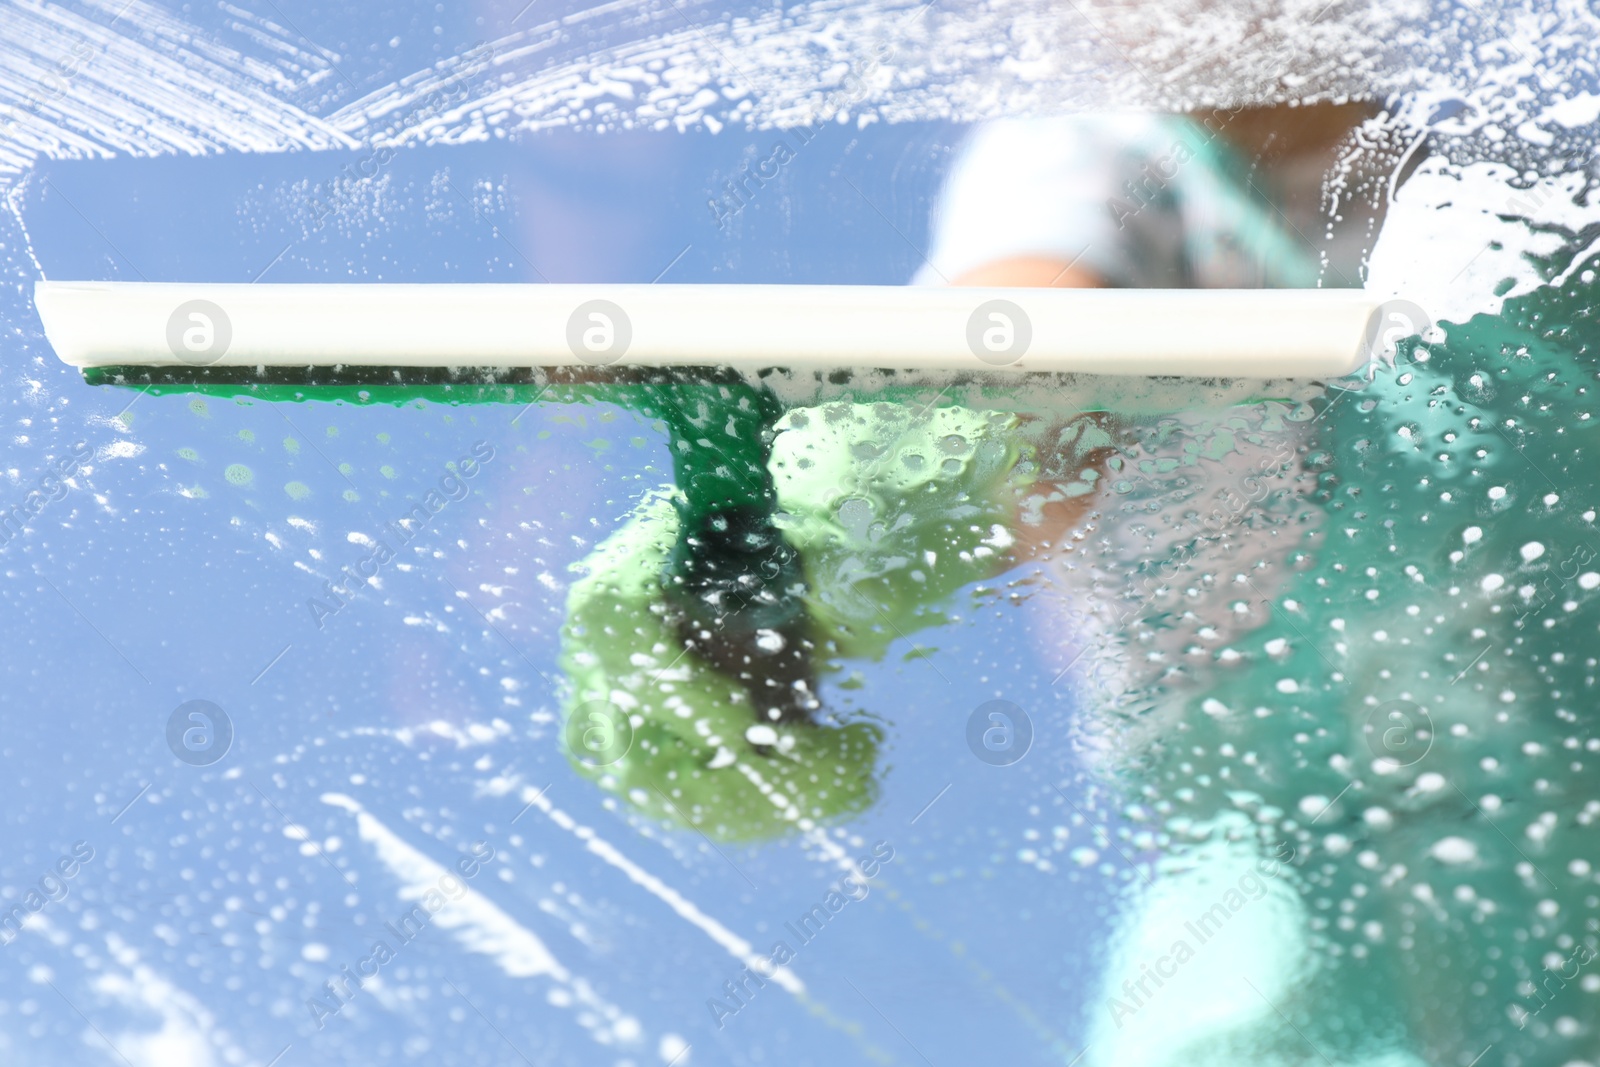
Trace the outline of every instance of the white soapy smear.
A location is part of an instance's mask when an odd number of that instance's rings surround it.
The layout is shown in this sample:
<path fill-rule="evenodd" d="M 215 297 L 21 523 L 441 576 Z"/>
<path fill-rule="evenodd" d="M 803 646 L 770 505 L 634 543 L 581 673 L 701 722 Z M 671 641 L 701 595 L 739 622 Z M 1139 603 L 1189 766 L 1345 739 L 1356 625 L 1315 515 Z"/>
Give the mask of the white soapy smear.
<path fill-rule="evenodd" d="M 226 1026 L 199 997 L 172 982 L 164 973 L 153 968 L 134 947 L 113 931 L 105 934 L 105 955 L 93 951 L 88 945 L 74 944 L 72 936 L 44 915 L 34 914 L 22 929 L 38 935 L 73 960 L 73 967 L 91 972 L 84 977 L 90 989 L 130 1012 L 159 1019 L 158 1029 L 122 1028 L 103 1036 L 111 1042 L 118 1057 L 126 1056 L 136 1064 L 160 1064 L 164 1067 L 213 1067 L 218 1063 L 235 1064 L 250 1061 L 248 1054 L 230 1039 Z M 30 975 L 35 982 L 63 983 L 48 967 L 36 967 Z M 100 1038 L 86 1038 L 87 1047 L 104 1048 Z"/>
<path fill-rule="evenodd" d="M 1497 314 L 1506 300 L 1523 296 L 1548 283 L 1530 256 L 1552 257 L 1572 245 L 1573 235 L 1600 223 L 1600 198 L 1584 203 L 1587 178 L 1581 170 L 1526 182 L 1511 167 L 1491 161 L 1456 166 L 1440 155 L 1426 159 L 1397 193 L 1370 261 L 1368 288 L 1403 295 L 1420 306 L 1435 320 L 1463 321 L 1478 313 Z M 1575 264 L 1600 251 L 1600 240 L 1576 251 Z M 1567 281 L 1565 271 L 1552 280 L 1559 284 Z M 1507 278 L 1513 284 L 1496 292 Z"/>
<path fill-rule="evenodd" d="M 769 966 L 766 958 L 759 955 L 752 944 L 706 914 L 659 878 L 646 871 L 608 842 L 596 835 L 590 827 L 580 825 L 569 815 L 553 806 L 542 792 L 525 787 L 521 795 L 526 804 L 538 807 L 554 824 L 583 841 L 587 850 L 624 874 L 631 881 L 656 897 L 682 919 L 699 929 L 742 964 L 793 994 L 802 994 L 806 989 L 798 977 L 786 966 Z"/>
<path fill-rule="evenodd" d="M 1542 125 L 1556 124 L 1567 129 L 1575 129 L 1595 123 L 1600 117 L 1600 95 L 1589 92 L 1580 92 L 1573 96 L 1559 101 L 1546 108 L 1537 121 Z"/>
<path fill-rule="evenodd" d="M 319 118 L 294 101 L 338 75 L 328 57 L 301 48 L 296 33 L 236 10 L 236 48 L 142 0 L 89 0 L 85 15 L 22 0 L 0 2 L 11 44 L 0 57 L 0 106 L 16 125 L 0 142 L 0 170 L 20 171 L 36 155 L 66 158 L 476 142 L 559 125 L 592 129 L 787 128 L 830 121 L 978 120 L 1005 115 L 1114 106 L 1163 109 L 1414 93 L 1430 100 L 1468 99 L 1464 114 L 1435 128 L 1453 136 L 1529 128 L 1537 142 L 1583 126 L 1600 107 L 1591 95 L 1559 92 L 1564 72 L 1594 71 L 1596 18 L 1575 4 L 1562 9 L 1567 32 L 1557 32 L 1548 13 L 1408 3 L 1331 10 L 1323 3 L 1211 5 L 1202 2 L 1064 6 L 1039 0 L 956 8 L 898 0 L 850 3 L 827 0 L 732 16 L 689 5 L 605 4 L 500 36 L 366 94 Z"/>
<path fill-rule="evenodd" d="M 261 25 L 254 27 L 264 59 L 226 47 L 163 8 L 140 0 L 88 0 L 81 13 L 58 5 L 11 0 L 0 4 L 0 22 L 6 26 L 6 45 L 0 49 L 0 182 L 26 168 L 36 156 L 72 159 L 248 151 L 353 147 L 358 143 L 292 103 L 292 95 L 329 76 L 329 64 Z"/>
<path fill-rule="evenodd" d="M 424 127 L 386 134 L 385 121 L 461 79 L 455 64 L 442 64 L 347 105 L 328 118 L 345 133 L 380 143 L 459 143 L 562 124 L 595 128 L 792 127 L 830 121 L 978 120 L 1006 115 L 1113 107 L 1168 109 L 1365 95 L 1372 98 L 1419 86 L 1460 88 L 1480 82 L 1486 72 L 1461 56 L 1473 40 L 1505 35 L 1510 81 L 1521 80 L 1537 61 L 1545 73 L 1590 56 L 1591 49 L 1567 37 L 1560 42 L 1576 56 L 1560 55 L 1546 26 L 1512 12 L 1476 12 L 1470 21 L 1449 6 L 1411 3 L 1332 11 L 1324 3 L 1232 5 L 1141 3 L 1102 8 L 1037 1 L 954 8 L 911 2 L 845 3 L 821 0 L 776 11 L 707 18 L 683 4 L 670 11 L 615 4 L 556 20 L 489 43 L 495 75 L 475 83 L 475 97 Z M 561 51 L 555 37 L 577 22 L 587 22 L 613 45 L 587 52 Z"/>
<path fill-rule="evenodd" d="M 214 1064 L 244 1062 L 245 1054 L 219 1033 L 220 1021 L 197 996 L 179 987 L 145 963 L 135 949 L 113 933 L 106 936 L 108 952 L 126 972 L 105 971 L 92 983 L 96 991 L 127 1004 L 159 1015 L 162 1027 L 154 1032 L 119 1032 L 114 1039 L 117 1048 L 137 1062 L 185 1067 L 210 1067 Z"/>
<path fill-rule="evenodd" d="M 586 980 L 576 976 L 559 962 L 540 939 L 469 884 L 458 878 L 466 887 L 465 892 L 431 917 L 434 925 L 449 931 L 466 950 L 491 957 L 510 978 L 547 977 L 568 994 L 560 999 L 578 1008 L 577 1019 L 600 1044 L 633 1043 L 640 1039 L 640 1027 L 635 1017 L 600 998 Z M 410 845 L 348 795 L 327 792 L 320 799 L 355 816 L 361 839 L 373 846 L 377 857 L 402 884 L 397 895 L 403 900 L 420 900 L 438 888 L 440 877 L 454 874 Z"/>

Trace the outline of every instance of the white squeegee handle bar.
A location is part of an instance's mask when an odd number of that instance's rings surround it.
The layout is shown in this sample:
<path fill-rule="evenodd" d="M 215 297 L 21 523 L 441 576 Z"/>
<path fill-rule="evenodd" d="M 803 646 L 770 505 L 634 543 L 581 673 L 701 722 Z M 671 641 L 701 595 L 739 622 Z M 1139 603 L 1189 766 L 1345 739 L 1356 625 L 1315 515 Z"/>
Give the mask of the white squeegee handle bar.
<path fill-rule="evenodd" d="M 1065 372 L 1255 378 L 1331 378 L 1353 372 L 1367 360 L 1376 296 L 1356 290 L 1209 290 L 1017 289 L 788 285 L 360 284 L 206 284 L 43 281 L 36 284 L 35 299 L 48 338 L 63 361 L 75 366 L 484 366 L 640 365 Z"/>

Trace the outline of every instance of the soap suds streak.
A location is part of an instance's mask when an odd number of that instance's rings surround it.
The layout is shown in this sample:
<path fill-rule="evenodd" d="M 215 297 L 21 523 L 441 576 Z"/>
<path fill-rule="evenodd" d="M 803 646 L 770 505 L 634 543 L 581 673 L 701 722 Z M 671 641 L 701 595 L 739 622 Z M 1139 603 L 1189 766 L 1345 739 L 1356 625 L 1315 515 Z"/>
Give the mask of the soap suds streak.
<path fill-rule="evenodd" d="M 5 0 L 0 3 L 0 22 L 6 29 L 6 46 L 0 49 L 0 184 L 26 169 L 35 158 L 82 159 L 175 154 L 199 155 L 227 151 L 262 152 L 356 147 L 357 142 L 293 103 L 290 98 L 326 74 L 327 62 L 271 37 L 262 26 L 249 35 L 274 59 L 255 58 L 217 43 L 163 8 L 138 0 L 95 0 L 77 10 L 30 0 Z"/>
<path fill-rule="evenodd" d="M 452 933 L 458 943 L 468 951 L 490 957 L 511 978 L 546 977 L 570 994 L 570 1003 L 578 1009 L 577 1019 L 600 1044 L 633 1043 L 640 1039 L 641 1028 L 635 1016 L 603 1000 L 588 982 L 559 962 L 542 940 L 469 884 L 463 894 L 433 916 L 432 923 Z M 401 883 L 398 893 L 401 900 L 419 901 L 438 886 L 441 877 L 452 873 L 408 843 L 348 795 L 328 792 L 321 797 L 324 803 L 348 812 L 356 818 L 360 838 L 372 846 L 378 858 Z"/>
<path fill-rule="evenodd" d="M 25 0 L 6 0 L 0 7 L 17 46 L 0 56 L 0 102 L 24 114 L 0 158 L 17 170 L 35 153 L 52 157 L 334 148 L 383 143 L 458 143 L 549 127 L 680 129 L 702 124 L 787 128 L 827 121 L 974 120 L 1070 107 L 1176 108 L 1450 89 L 1495 100 L 1490 120 L 1515 128 L 1530 119 L 1568 124 L 1584 117 L 1558 84 L 1594 80 L 1595 34 L 1554 32 L 1534 8 L 1463 12 L 1449 3 L 1334 8 L 1322 4 L 1232 6 L 1136 4 L 1109 10 L 1037 0 L 955 10 L 919 3 L 824 0 L 751 15 L 711 16 L 688 5 L 607 4 L 487 40 L 492 75 L 470 81 L 470 99 L 414 128 L 392 130 L 391 119 L 455 80 L 472 49 L 364 95 L 321 119 L 289 101 L 334 75 L 327 58 L 301 49 L 284 29 L 239 13 L 234 28 L 262 57 L 231 49 L 142 0 L 118 10 L 118 0 L 85 3 L 91 17 Z M 56 79 L 65 88 L 40 104 L 40 81 L 85 43 L 93 54 Z M 1593 23 L 1593 15 L 1563 8 L 1559 19 Z"/>
<path fill-rule="evenodd" d="M 115 1004 L 131 1016 L 156 1021 L 156 1028 L 141 1028 L 132 1022 L 95 1037 L 86 1028 L 83 1048 L 92 1048 L 110 1061 L 167 1067 L 214 1067 L 218 1064 L 258 1064 L 265 1061 L 252 1057 L 236 1043 L 224 1022 L 199 995 L 175 984 L 165 973 L 153 967 L 141 952 L 114 931 L 105 932 L 103 954 L 43 915 L 34 915 L 23 928 L 56 948 L 64 974 L 40 963 L 30 968 L 29 978 L 51 996 L 71 997 L 80 1004 L 88 993 Z M 103 1020 L 104 1011 L 90 1011 Z"/>
<path fill-rule="evenodd" d="M 582 841 L 586 849 L 628 877 L 630 881 L 654 896 L 681 918 L 693 925 L 742 964 L 751 967 L 789 992 L 797 995 L 805 992 L 805 986 L 789 968 L 780 966 L 768 970 L 765 958 L 756 952 L 752 944 L 703 912 L 664 881 L 646 871 L 615 847 L 553 805 L 540 791 L 524 786 L 522 800 L 540 810 L 554 824 Z"/>

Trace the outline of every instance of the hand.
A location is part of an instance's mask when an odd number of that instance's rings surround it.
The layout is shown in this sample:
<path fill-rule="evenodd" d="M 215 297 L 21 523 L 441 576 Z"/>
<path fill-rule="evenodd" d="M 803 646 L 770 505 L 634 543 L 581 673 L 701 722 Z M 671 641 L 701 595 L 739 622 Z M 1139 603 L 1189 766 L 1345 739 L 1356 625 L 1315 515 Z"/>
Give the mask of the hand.
<path fill-rule="evenodd" d="M 1017 256 L 991 262 L 968 271 L 952 280 L 951 284 L 958 286 L 999 287 L 1043 287 L 1086 288 L 1103 287 L 1100 279 L 1088 270 L 1054 258 L 1045 256 Z"/>

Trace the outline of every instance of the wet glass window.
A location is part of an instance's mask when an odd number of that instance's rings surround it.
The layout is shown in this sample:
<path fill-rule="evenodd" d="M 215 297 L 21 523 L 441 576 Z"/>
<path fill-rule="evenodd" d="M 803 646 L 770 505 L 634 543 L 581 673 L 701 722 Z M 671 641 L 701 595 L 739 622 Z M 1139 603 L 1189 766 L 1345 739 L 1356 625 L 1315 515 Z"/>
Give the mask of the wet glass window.
<path fill-rule="evenodd" d="M 616 1064 L 1551 1065 L 1600 1064 L 1600 729 L 1600 482 L 1595 473 L 1597 23 L 1581 4 L 1289 5 L 815 2 L 757 5 L 487 0 L 468 5 L 0 1 L 0 601 L 0 1061 L 15 1065 Z M 1206 364 L 1030 369 L 1030 292 L 1114 292 L 1082 326 L 1090 347 L 1161 328 L 1181 347 L 1204 328 L 1239 341 Z M 872 297 L 972 309 L 950 361 L 862 346 L 795 355 L 810 328 L 843 330 Z M 509 361 L 490 349 L 497 306 L 450 286 L 602 287 L 549 328 L 562 359 Z M 1360 308 L 1348 374 L 1308 371 L 1295 352 L 1343 343 L 1291 308 Z M 690 339 L 666 358 L 635 358 L 654 307 Z M 353 285 L 386 286 L 387 333 Z"/>

